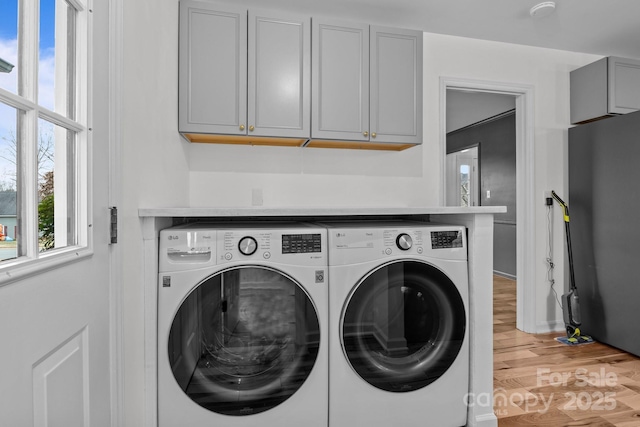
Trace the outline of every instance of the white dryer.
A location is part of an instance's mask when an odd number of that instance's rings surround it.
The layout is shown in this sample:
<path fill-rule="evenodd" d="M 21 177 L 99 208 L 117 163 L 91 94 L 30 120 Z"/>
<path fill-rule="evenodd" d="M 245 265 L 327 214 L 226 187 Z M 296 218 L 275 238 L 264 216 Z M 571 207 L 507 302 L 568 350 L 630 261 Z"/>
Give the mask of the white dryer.
<path fill-rule="evenodd" d="M 466 231 L 464 227 L 401 222 L 363 223 L 328 224 L 330 286 L 329 291 L 330 365 L 329 422 L 330 427 L 355 427 L 422 426 L 445 427 L 466 425 L 467 415 L 465 397 L 469 388 L 468 277 Z"/>
<path fill-rule="evenodd" d="M 270 225 L 246 224 L 195 224 L 165 229 L 160 232 L 158 310 L 158 427 L 221 426 L 229 427 L 270 426 L 328 426 L 328 327 L 327 251 L 326 230 L 315 226 L 275 223 Z"/>

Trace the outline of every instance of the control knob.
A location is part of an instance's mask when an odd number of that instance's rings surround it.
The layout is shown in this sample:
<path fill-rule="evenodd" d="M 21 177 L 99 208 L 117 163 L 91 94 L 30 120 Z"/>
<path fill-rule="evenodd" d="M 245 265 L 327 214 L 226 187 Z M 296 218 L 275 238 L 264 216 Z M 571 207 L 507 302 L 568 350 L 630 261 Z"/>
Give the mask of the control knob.
<path fill-rule="evenodd" d="M 409 250 L 412 246 L 413 244 L 411 236 L 405 233 L 403 233 L 397 236 L 396 243 L 398 247 L 398 248 L 404 251 Z"/>
<path fill-rule="evenodd" d="M 238 244 L 238 248 L 240 252 L 244 255 L 248 256 L 254 254 L 258 247 L 257 242 L 253 237 L 247 236 L 241 239 Z"/>

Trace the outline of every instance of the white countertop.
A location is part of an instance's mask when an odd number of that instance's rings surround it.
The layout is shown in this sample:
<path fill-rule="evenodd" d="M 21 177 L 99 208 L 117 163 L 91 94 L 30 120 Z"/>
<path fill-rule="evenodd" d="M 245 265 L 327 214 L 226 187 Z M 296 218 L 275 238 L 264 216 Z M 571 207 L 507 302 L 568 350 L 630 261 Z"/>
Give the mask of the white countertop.
<path fill-rule="evenodd" d="M 443 214 L 489 214 L 506 213 L 508 209 L 504 206 L 479 206 L 475 207 L 378 207 L 288 207 L 219 207 L 215 208 L 197 207 L 153 208 L 140 208 L 138 212 L 140 217 L 278 217 L 305 216 L 309 217 L 326 216 L 368 216 L 391 215 L 420 215 Z"/>

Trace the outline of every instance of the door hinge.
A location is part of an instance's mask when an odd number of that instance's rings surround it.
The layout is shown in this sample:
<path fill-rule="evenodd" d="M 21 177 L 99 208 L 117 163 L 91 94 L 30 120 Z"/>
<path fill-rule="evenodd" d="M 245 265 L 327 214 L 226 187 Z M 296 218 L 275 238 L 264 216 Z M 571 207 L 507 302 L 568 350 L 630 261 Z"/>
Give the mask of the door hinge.
<path fill-rule="evenodd" d="M 117 211 L 118 213 L 117 207 L 110 207 L 110 244 L 115 244 L 117 243 L 118 235 L 118 220 Z"/>

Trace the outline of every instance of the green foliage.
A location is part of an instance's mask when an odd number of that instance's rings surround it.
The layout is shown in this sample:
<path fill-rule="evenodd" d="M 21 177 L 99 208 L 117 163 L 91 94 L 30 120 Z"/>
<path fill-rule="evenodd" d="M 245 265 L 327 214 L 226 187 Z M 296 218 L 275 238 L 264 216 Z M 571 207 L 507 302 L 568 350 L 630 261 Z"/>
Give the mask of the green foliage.
<path fill-rule="evenodd" d="M 47 250 L 53 248 L 55 243 L 54 240 L 54 194 L 49 194 L 42 199 L 38 206 L 39 225 L 40 243 L 46 251 Z"/>

